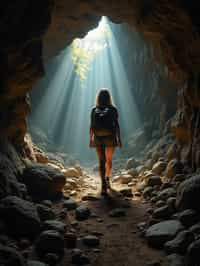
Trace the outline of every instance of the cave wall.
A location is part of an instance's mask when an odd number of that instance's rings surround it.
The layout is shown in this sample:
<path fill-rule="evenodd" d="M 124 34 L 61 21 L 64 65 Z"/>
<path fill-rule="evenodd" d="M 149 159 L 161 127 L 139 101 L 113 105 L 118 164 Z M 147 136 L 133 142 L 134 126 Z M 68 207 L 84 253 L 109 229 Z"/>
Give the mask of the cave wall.
<path fill-rule="evenodd" d="M 0 111 L 0 126 L 2 133 L 7 135 L 12 142 L 19 148 L 23 147 L 25 134 L 27 129 L 26 122 L 27 115 L 30 110 L 27 94 L 31 89 L 35 81 L 44 74 L 43 61 L 55 55 L 76 37 L 81 37 L 90 29 L 97 25 L 100 16 L 106 15 L 114 22 L 118 23 L 125 22 L 140 31 L 144 36 L 154 44 L 157 60 L 163 61 L 168 67 L 168 75 L 176 81 L 179 88 L 177 112 L 172 122 L 171 128 L 178 141 L 183 147 L 183 158 L 189 158 L 192 166 L 196 168 L 199 163 L 199 153 L 198 149 L 200 141 L 198 136 L 199 120 L 199 76 L 200 56 L 199 46 L 200 42 L 199 33 L 199 4 L 195 1 L 142 0 L 102 1 L 81 0 L 69 1 L 60 0 L 54 1 L 50 0 L 38 1 L 24 1 L 1 2 L 0 31 L 1 35 L 0 54 L 1 61 L 0 74 L 1 78 L 0 87 L 1 100 Z"/>

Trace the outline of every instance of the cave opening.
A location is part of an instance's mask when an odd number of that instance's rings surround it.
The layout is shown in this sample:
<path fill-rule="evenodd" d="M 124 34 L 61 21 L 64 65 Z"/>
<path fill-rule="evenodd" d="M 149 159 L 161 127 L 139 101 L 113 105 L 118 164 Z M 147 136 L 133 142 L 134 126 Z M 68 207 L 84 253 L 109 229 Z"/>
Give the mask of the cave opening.
<path fill-rule="evenodd" d="M 161 120 L 164 119 L 163 123 L 172 115 L 176 100 L 171 101 L 171 111 L 163 109 L 162 118 L 153 114 L 149 116 L 149 112 L 153 113 L 158 111 L 163 101 L 166 101 L 170 94 L 166 95 L 167 88 L 172 85 L 168 76 L 168 72 L 167 67 L 163 64 L 156 63 L 154 50 L 151 43 L 145 41 L 142 35 L 125 23 L 121 24 L 116 24 L 112 22 L 106 17 L 102 17 L 97 27 L 89 32 L 82 38 L 77 38 L 56 56 L 48 61 L 45 66 L 45 76 L 36 84 L 31 93 L 31 99 L 32 111 L 29 117 L 29 130 L 35 142 L 43 149 L 47 152 L 67 153 L 71 159 L 82 164 L 94 165 L 96 158 L 94 150 L 89 149 L 89 139 L 90 111 L 94 105 L 97 92 L 101 88 L 108 87 L 113 96 L 115 105 L 119 108 L 119 119 L 123 143 L 123 147 L 122 151 L 117 150 L 114 156 L 114 160 L 118 158 L 126 158 L 129 154 L 128 149 L 132 151 L 131 142 L 136 134 L 141 145 L 137 151 L 141 153 L 147 141 L 151 136 L 156 127 L 162 127 Z M 159 92 L 161 85 L 164 98 L 159 94 L 155 104 L 155 98 L 149 99 L 150 94 Z M 160 134 L 158 131 L 153 134 Z"/>

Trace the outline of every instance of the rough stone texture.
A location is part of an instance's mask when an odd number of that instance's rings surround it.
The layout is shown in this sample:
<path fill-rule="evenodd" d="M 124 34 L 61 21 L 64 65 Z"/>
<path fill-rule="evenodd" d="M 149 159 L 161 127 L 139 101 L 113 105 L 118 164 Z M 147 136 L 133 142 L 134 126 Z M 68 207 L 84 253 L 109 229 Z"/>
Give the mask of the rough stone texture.
<path fill-rule="evenodd" d="M 172 240 L 165 243 L 164 247 L 166 252 L 170 254 L 171 253 L 176 253 L 184 255 L 187 250 L 187 248 L 192 241 L 194 241 L 194 236 L 190 231 L 186 231 L 186 230 L 177 234 L 177 236 Z"/>
<path fill-rule="evenodd" d="M 61 193 L 66 181 L 66 179 L 65 175 L 58 170 L 50 166 L 37 163 L 34 163 L 24 169 L 24 170 L 22 178 L 23 182 L 27 185 L 27 188 L 30 194 L 36 199 L 46 199 L 55 197 L 57 194 Z"/>
<path fill-rule="evenodd" d="M 149 244 L 155 247 L 162 247 L 163 244 L 168 241 L 174 238 L 178 232 L 182 230 L 183 228 L 183 227 L 179 221 L 175 220 L 169 220 L 162 222 L 152 225 L 146 232 L 146 237 L 148 241 Z"/>
<path fill-rule="evenodd" d="M 8 196 L 0 201 L 0 211 L 2 219 L 5 221 L 6 227 L 9 233 L 14 235 L 18 237 L 24 236 L 33 238 L 39 233 L 40 227 L 40 220 L 37 211 L 36 206 L 32 203 L 15 196 Z M 20 228 L 21 230 L 18 229 Z"/>
<path fill-rule="evenodd" d="M 199 212 L 200 208 L 199 202 L 200 200 L 200 175 L 196 175 L 182 182 L 179 186 L 177 192 L 176 206 L 177 208 L 182 210 L 185 209 L 191 209 L 198 210 Z"/>
<path fill-rule="evenodd" d="M 8 266 L 10 265 L 21 266 L 25 266 L 24 260 L 20 253 L 13 248 L 5 246 L 4 247 L 1 243 L 0 245 L 0 265 L 4 266 L 4 265 Z"/>
<path fill-rule="evenodd" d="M 175 254 L 172 254 L 168 256 L 167 257 L 169 265 L 170 266 L 183 266 L 184 264 L 184 257 L 178 254 L 174 253 Z"/>
<path fill-rule="evenodd" d="M 152 172 L 157 175 L 160 175 L 165 169 L 167 165 L 165 162 L 159 161 L 158 162 L 154 164 L 152 168 Z"/>
<path fill-rule="evenodd" d="M 197 240 L 190 244 L 189 248 L 188 246 L 187 259 L 187 266 L 189 266 L 198 265 L 199 263 L 200 246 L 200 239 Z"/>
<path fill-rule="evenodd" d="M 170 179 L 174 177 L 176 174 L 180 174 L 182 171 L 183 167 L 182 163 L 178 160 L 176 159 L 174 159 L 170 161 L 167 166 L 165 172 L 165 176 Z"/>
<path fill-rule="evenodd" d="M 58 232 L 53 230 L 49 230 L 41 233 L 41 234 L 36 241 L 35 245 L 35 249 L 38 256 L 42 258 L 44 258 L 45 255 L 49 253 L 53 253 L 59 256 L 59 258 L 62 258 L 64 254 L 64 237 Z"/>

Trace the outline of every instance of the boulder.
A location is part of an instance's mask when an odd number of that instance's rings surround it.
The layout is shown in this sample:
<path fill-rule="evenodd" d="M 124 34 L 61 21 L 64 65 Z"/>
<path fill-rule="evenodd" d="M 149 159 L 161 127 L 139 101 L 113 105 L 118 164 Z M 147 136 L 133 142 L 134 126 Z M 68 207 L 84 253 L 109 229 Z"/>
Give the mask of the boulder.
<path fill-rule="evenodd" d="M 180 213 L 179 214 L 179 219 L 181 222 L 185 227 L 189 227 L 193 225 L 199 221 L 200 217 L 199 213 L 198 213 L 195 211 L 191 209 L 187 209 L 185 210 Z"/>
<path fill-rule="evenodd" d="M 133 178 L 137 177 L 138 175 L 138 173 L 136 169 L 134 168 L 130 168 L 129 170 L 128 168 L 127 174 L 131 175 Z"/>
<path fill-rule="evenodd" d="M 177 196 L 176 195 L 176 191 L 173 187 L 169 187 L 169 188 L 164 189 L 158 193 L 158 199 L 166 201 L 164 200 L 166 200 L 171 197 Z"/>
<path fill-rule="evenodd" d="M 183 166 L 181 162 L 178 159 L 174 159 L 170 161 L 167 166 L 165 172 L 165 176 L 170 179 L 174 177 L 177 174 L 181 174 L 183 169 Z"/>
<path fill-rule="evenodd" d="M 173 212 L 169 207 L 168 205 L 164 205 L 164 206 L 158 208 L 154 210 L 153 214 L 153 218 L 160 219 L 166 219 L 170 218 L 170 217 L 173 213 Z"/>
<path fill-rule="evenodd" d="M 175 220 L 168 220 L 152 225 L 146 232 L 146 238 L 149 244 L 153 246 L 154 247 L 162 247 L 164 243 L 174 238 L 177 234 L 179 232 L 184 229 L 183 228 L 183 227 L 179 221 Z"/>
<path fill-rule="evenodd" d="M 16 250 L 14 248 L 8 247 L 4 245 L 0 244 L 0 265 L 5 266 L 25 266 L 24 260 L 20 253 Z"/>
<path fill-rule="evenodd" d="M 194 242 L 194 235 L 189 231 L 185 230 L 177 234 L 177 236 L 172 240 L 165 243 L 164 247 L 166 252 L 169 253 L 176 253 L 184 255 L 187 250 L 188 246 L 190 245 L 193 240 Z"/>
<path fill-rule="evenodd" d="M 49 207 L 44 205 L 45 204 L 39 204 L 35 205 L 37 206 L 38 215 L 39 215 L 41 221 L 50 220 L 55 219 L 55 215 L 56 216 L 54 211 L 50 208 Z"/>
<path fill-rule="evenodd" d="M 40 258 L 44 258 L 46 254 L 51 253 L 55 254 L 60 258 L 62 258 L 64 254 L 64 237 L 58 232 L 54 230 L 48 230 L 43 232 L 42 232 L 38 238 L 35 243 L 35 249 L 36 253 Z"/>
<path fill-rule="evenodd" d="M 193 209 L 199 211 L 200 211 L 200 206 L 199 201 L 200 203 L 200 175 L 195 175 L 188 179 L 187 179 L 180 184 L 177 190 L 177 194 L 176 205 L 177 209 L 183 210 L 184 209 Z"/>
<path fill-rule="evenodd" d="M 199 265 L 200 251 L 200 238 L 196 240 L 189 245 L 187 252 L 187 257 L 186 255 L 187 261 L 187 266 L 192 266 Z"/>
<path fill-rule="evenodd" d="M 150 186 L 146 187 L 143 191 L 143 194 L 144 198 L 150 197 L 152 194 L 152 193 L 154 190 L 152 186 Z"/>
<path fill-rule="evenodd" d="M 171 255 L 167 256 L 168 264 L 170 266 L 182 266 L 186 265 L 184 263 L 184 257 L 178 254 L 174 253 L 175 254 L 169 254 Z"/>
<path fill-rule="evenodd" d="M 49 266 L 47 264 L 37 260 L 28 260 L 27 262 L 27 266 Z"/>
<path fill-rule="evenodd" d="M 135 158 L 133 157 L 132 157 L 128 159 L 126 163 L 126 168 L 127 170 L 133 168 L 137 167 L 139 164 Z"/>
<path fill-rule="evenodd" d="M 53 230 L 58 232 L 62 234 L 64 234 L 64 233 L 66 229 L 66 224 L 60 221 L 56 220 L 47 220 L 43 223 L 42 230 L 44 231 Z"/>
<path fill-rule="evenodd" d="M 73 210 L 77 208 L 77 202 L 74 200 L 70 198 L 70 199 L 65 200 L 63 203 L 63 207 L 67 209 L 68 210 Z"/>
<path fill-rule="evenodd" d="M 24 170 L 22 178 L 23 182 L 26 184 L 28 191 L 31 195 L 33 198 L 41 200 L 44 199 L 50 199 L 55 197 L 62 192 L 62 190 L 66 182 L 66 178 L 65 175 L 58 170 L 48 165 L 36 163 L 34 163 L 24 169 Z"/>
<path fill-rule="evenodd" d="M 76 219 L 81 221 L 84 220 L 88 219 L 90 217 L 91 213 L 90 209 L 86 206 L 84 205 L 80 205 L 82 206 L 77 207 L 75 212 L 76 218 Z"/>
<path fill-rule="evenodd" d="M 133 178 L 132 175 L 128 174 L 122 174 L 124 175 L 120 175 L 119 180 L 121 183 L 122 184 L 127 184 L 132 181 Z"/>
<path fill-rule="evenodd" d="M 34 237 L 39 233 L 40 229 L 40 219 L 37 210 L 36 206 L 32 203 L 15 196 L 8 196 L 0 201 L 0 214 L 2 218 L 5 223 L 6 227 L 10 234 L 12 234 L 17 237 Z M 18 229 L 21 228 L 21 230 Z"/>
<path fill-rule="evenodd" d="M 162 161 L 158 161 L 158 162 L 154 164 L 152 168 L 152 172 L 156 175 L 160 175 L 165 169 L 167 165 L 166 163 Z"/>
<path fill-rule="evenodd" d="M 161 180 L 160 176 L 152 176 L 148 178 L 147 182 L 147 186 L 152 186 L 161 185 L 162 184 L 162 180 Z"/>
<path fill-rule="evenodd" d="M 81 175 L 81 171 L 80 171 L 74 167 L 72 167 L 65 169 L 63 172 L 63 174 L 67 177 L 74 177 L 79 178 Z"/>

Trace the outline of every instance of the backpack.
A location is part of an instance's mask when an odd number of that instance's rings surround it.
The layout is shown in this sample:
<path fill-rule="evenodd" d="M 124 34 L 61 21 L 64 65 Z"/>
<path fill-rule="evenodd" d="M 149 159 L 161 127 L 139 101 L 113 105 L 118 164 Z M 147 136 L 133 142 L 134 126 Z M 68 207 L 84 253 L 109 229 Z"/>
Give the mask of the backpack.
<path fill-rule="evenodd" d="M 97 107 L 94 109 L 93 116 L 93 124 L 94 134 L 97 136 L 105 136 L 112 135 L 114 131 L 114 125 L 113 110 L 110 108 L 106 106 L 107 107 Z"/>

